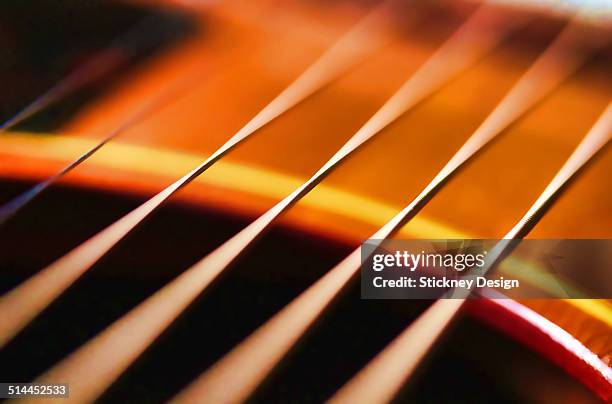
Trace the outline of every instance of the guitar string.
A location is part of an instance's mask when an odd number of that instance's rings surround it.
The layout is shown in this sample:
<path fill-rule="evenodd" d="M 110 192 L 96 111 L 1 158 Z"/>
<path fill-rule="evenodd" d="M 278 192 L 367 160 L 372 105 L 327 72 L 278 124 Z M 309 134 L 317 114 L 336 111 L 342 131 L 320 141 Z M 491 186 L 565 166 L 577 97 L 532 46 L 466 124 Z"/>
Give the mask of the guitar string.
<path fill-rule="evenodd" d="M 0 299 L 0 316 L 8 321 L 0 323 L 0 347 L 4 346 L 11 339 L 58 296 L 133 229 L 180 189 L 188 184 L 248 137 L 337 77 L 377 48 L 382 43 L 373 39 L 384 15 L 384 9 L 375 8 L 329 48 L 296 79 L 225 143 L 198 166 L 138 207 L 37 273 L 4 295 Z"/>
<path fill-rule="evenodd" d="M 202 70 L 197 68 L 197 71 L 190 74 L 183 75 L 172 83 L 151 99 L 148 99 L 133 112 L 128 115 L 121 123 L 102 138 L 99 142 L 79 156 L 57 172 L 0 206 L 0 226 L 17 215 L 20 211 L 35 199 L 40 194 L 87 160 L 108 143 L 123 133 L 131 127 L 145 120 L 150 117 L 156 112 L 179 98 L 187 92 L 196 83 L 202 80 Z"/>
<path fill-rule="evenodd" d="M 189 402 L 196 397 L 206 396 L 218 401 L 242 401 L 258 386 L 309 328 L 346 284 L 355 276 L 360 266 L 361 252 L 359 247 L 351 254 L 217 362 L 176 397 L 176 402 Z M 571 58 L 561 65 L 557 61 L 573 37 L 565 29 L 520 79 L 474 133 L 423 191 L 403 210 L 370 238 L 384 239 L 392 235 L 421 210 L 426 204 L 460 168 L 506 128 L 568 76 L 577 69 L 581 61 Z M 559 66 L 556 76 L 551 77 L 550 66 L 553 61 Z"/>
<path fill-rule="evenodd" d="M 391 343 L 331 398 L 330 403 L 352 403 L 357 399 L 372 403 L 379 403 L 389 402 L 409 378 L 462 307 L 467 296 L 461 292 L 460 298 L 439 299 L 413 322 Z M 500 262 L 512 249 L 516 244 L 516 240 L 522 239 L 530 232 L 567 187 L 608 143 L 612 137 L 612 102 L 564 164 L 527 212 L 492 250 L 487 259 L 484 268 L 485 272 Z M 605 366 L 598 366 L 606 379 L 612 380 L 612 371 Z"/>
<path fill-rule="evenodd" d="M 74 387 L 70 394 L 86 401 L 93 400 L 107 388 L 207 286 L 281 214 L 320 182 L 339 162 L 398 117 L 407 109 L 414 105 L 496 45 L 518 22 L 504 19 L 505 23 L 498 22 L 495 28 L 488 25 L 482 26 L 483 22 L 490 22 L 491 11 L 483 7 L 440 48 L 422 66 L 356 134 L 308 181 L 240 232 L 139 305 L 47 372 L 38 379 L 47 382 L 51 380 L 68 380 Z M 121 352 L 114 347 L 119 341 L 123 341 Z M 492 31 L 484 35 L 480 28 Z M 124 343 L 130 334 L 129 344 Z M 87 377 L 88 383 L 81 383 Z"/>
<path fill-rule="evenodd" d="M 157 19 L 150 16 L 144 18 L 126 31 L 124 34 L 113 40 L 107 48 L 100 51 L 87 61 L 73 70 L 66 76 L 15 114 L 0 125 L 0 134 L 21 123 L 43 109 L 49 106 L 69 94 L 91 83 L 125 64 L 137 53 L 137 49 L 131 49 L 130 44 L 135 43 L 142 43 L 142 39 L 146 37 L 158 24 Z"/>

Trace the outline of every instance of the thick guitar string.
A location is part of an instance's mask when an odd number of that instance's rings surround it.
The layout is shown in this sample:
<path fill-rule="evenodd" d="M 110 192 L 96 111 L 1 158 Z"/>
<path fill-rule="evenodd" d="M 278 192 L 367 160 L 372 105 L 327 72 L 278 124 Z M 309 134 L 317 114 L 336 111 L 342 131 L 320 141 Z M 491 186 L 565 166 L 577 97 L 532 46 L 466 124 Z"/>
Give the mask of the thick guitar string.
<path fill-rule="evenodd" d="M 286 210 L 312 189 L 335 167 L 351 153 L 411 107 L 438 88 L 451 77 L 457 74 L 497 44 L 519 22 L 505 20 L 494 28 L 490 26 L 491 11 L 483 8 L 451 37 L 366 123 L 343 147 L 304 184 L 236 235 L 179 276 L 39 378 L 39 381 L 63 380 L 71 383 L 71 396 L 84 401 L 93 400 L 107 388 L 216 277 Z M 118 342 L 122 347 L 121 351 L 116 349 Z"/>
<path fill-rule="evenodd" d="M 355 276 L 360 266 L 361 252 L 359 247 L 345 259 L 252 334 L 195 381 L 177 397 L 177 402 L 190 402 L 194 397 L 205 396 L 221 401 L 240 401 L 256 388 L 314 322 L 346 284 Z M 519 80 L 474 133 L 427 186 L 411 203 L 370 238 L 376 240 L 385 239 L 393 234 L 420 211 L 425 205 L 463 165 L 505 129 L 581 65 L 584 56 L 571 56 L 566 49 L 573 47 L 573 28 L 567 27 Z M 557 67 L 555 72 L 550 72 L 553 64 Z"/>
<path fill-rule="evenodd" d="M 386 348 L 334 395 L 329 402 L 336 403 L 352 403 L 357 399 L 372 403 L 382 403 L 390 401 L 410 376 L 464 304 L 466 295 L 459 298 L 439 299 L 431 306 Z M 516 241 L 525 237 L 535 226 L 567 186 L 612 138 L 612 102 L 588 133 L 527 212 L 518 222 L 491 251 L 487 260 L 485 270 L 492 268 L 516 245 Z M 602 363 L 594 366 L 606 380 L 612 381 L 612 371 Z"/>
<path fill-rule="evenodd" d="M 118 38 L 113 41 L 109 46 L 78 67 L 10 118 L 0 125 L 0 134 L 21 123 L 38 112 L 56 102 L 71 93 L 91 83 L 121 66 L 127 62 L 134 56 L 134 52 L 129 50 L 126 44 L 132 42 L 135 38 L 144 37 L 150 30 L 155 28 L 156 18 L 146 17 Z"/>
<path fill-rule="evenodd" d="M 384 15 L 383 10 L 378 8 L 366 16 L 333 45 L 274 99 L 224 144 L 198 166 L 134 210 L 75 248 L 0 298 L 0 318 L 7 320 L 0 323 L 0 348 L 10 340 L 27 324 L 126 235 L 181 188 L 188 184 L 241 142 L 277 117 L 303 100 L 328 83 L 367 55 L 381 44 L 374 32 L 378 28 L 380 20 Z"/>

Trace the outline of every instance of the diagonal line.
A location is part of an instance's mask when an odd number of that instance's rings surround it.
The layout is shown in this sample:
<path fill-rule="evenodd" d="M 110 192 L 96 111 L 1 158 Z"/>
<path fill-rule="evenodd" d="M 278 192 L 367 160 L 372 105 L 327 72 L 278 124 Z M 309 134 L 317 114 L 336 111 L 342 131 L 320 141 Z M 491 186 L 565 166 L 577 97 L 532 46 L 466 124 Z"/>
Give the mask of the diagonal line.
<path fill-rule="evenodd" d="M 266 230 L 275 219 L 311 190 L 335 167 L 351 153 L 397 118 L 405 111 L 430 94 L 451 77 L 458 73 L 498 43 L 514 22 L 502 24 L 506 29 L 482 28 L 483 21 L 490 21 L 491 13 L 484 8 L 444 44 L 365 124 L 345 145 L 304 184 L 228 241 L 194 265 L 60 363 L 43 375 L 39 380 L 61 380 L 71 382 L 71 394 L 86 401 L 92 400 L 107 388 L 213 280 L 258 237 Z M 476 29 L 481 33 L 480 28 L 486 29 L 490 35 L 477 35 Z"/>
<path fill-rule="evenodd" d="M 357 272 L 360 266 L 361 255 L 360 248 L 356 250 L 252 334 L 195 381 L 177 397 L 178 401 L 188 402 L 198 396 L 214 397 L 219 399 L 232 401 L 236 397 L 238 401 L 255 389 L 313 323 L 339 292 Z M 425 189 L 403 210 L 371 237 L 371 239 L 384 239 L 396 232 L 422 208 L 454 173 L 506 127 L 574 70 L 579 63 L 574 59 L 564 61 L 555 77 L 550 77 L 549 67 L 552 60 L 558 60 L 558 55 L 567 44 L 565 39 L 562 39 L 550 46 L 516 84 L 498 106 Z M 542 79 L 549 76 L 548 82 Z"/>
<path fill-rule="evenodd" d="M 330 401 L 334 403 L 349 403 L 358 398 L 372 403 L 389 402 L 410 376 L 458 312 L 465 301 L 464 297 L 453 299 L 439 299 L 431 306 L 399 336 L 361 371 L 339 390 Z M 501 261 L 515 245 L 517 240 L 525 237 L 543 216 L 552 204 L 565 188 L 612 138 L 612 104 L 609 104 L 606 110 L 528 211 L 519 221 L 490 252 L 485 268 L 485 272 Z"/>
<path fill-rule="evenodd" d="M 377 47 L 381 42 L 371 40 L 372 30 L 378 26 L 378 18 L 366 16 L 362 23 L 359 23 L 318 59 L 300 76 L 216 151 L 198 166 L 140 206 L 48 266 L 0 298 L 0 318 L 7 319 L 0 324 L 0 347 L 4 346 L 11 339 L 37 315 L 126 235 L 175 193 L 188 184 L 245 139 L 262 127 L 325 85 Z M 379 11 L 375 8 L 374 12 L 378 15 Z"/>
<path fill-rule="evenodd" d="M 31 202 L 44 191 L 63 177 L 88 159 L 109 142 L 124 132 L 132 126 L 149 117 L 156 111 L 174 100 L 190 88 L 193 84 L 201 79 L 202 75 L 202 71 L 198 71 L 197 73 L 184 76 L 175 81 L 161 92 L 158 96 L 146 101 L 134 112 L 130 115 L 117 127 L 110 132 L 96 144 L 60 170 L 45 180 L 35 185 L 20 195 L 0 206 L 0 226 L 12 218 L 23 208 Z"/>
<path fill-rule="evenodd" d="M 105 49 L 101 51 L 82 65 L 78 67 L 37 98 L 27 105 L 15 115 L 0 125 L 0 134 L 24 121 L 33 115 L 57 101 L 68 94 L 81 88 L 119 67 L 130 60 L 135 55 L 128 45 L 138 38 L 142 38 L 159 23 L 156 18 L 146 17 L 114 41 Z"/>

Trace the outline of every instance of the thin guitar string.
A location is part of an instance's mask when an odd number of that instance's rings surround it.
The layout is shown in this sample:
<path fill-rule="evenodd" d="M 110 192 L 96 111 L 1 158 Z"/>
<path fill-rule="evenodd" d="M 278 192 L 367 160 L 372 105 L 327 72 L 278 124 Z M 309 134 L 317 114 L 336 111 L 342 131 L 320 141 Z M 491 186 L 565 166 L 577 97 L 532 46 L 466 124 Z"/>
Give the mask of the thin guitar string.
<path fill-rule="evenodd" d="M 330 403 L 352 403 L 358 398 L 371 403 L 383 403 L 391 400 L 412 374 L 462 307 L 467 297 L 465 293 L 456 294 L 451 291 L 455 298 L 439 299 L 422 314 L 364 368 L 337 392 L 331 399 Z M 485 272 L 500 262 L 516 245 L 516 241 L 525 237 L 535 226 L 567 187 L 608 143 L 612 137 L 612 102 L 544 190 L 527 212 L 507 234 L 493 248 L 488 255 L 485 266 Z M 602 378 L 612 381 L 612 371 L 597 359 L 589 362 L 601 374 Z"/>
<path fill-rule="evenodd" d="M 8 320 L 0 323 L 0 347 L 2 347 L 68 287 L 104 255 L 126 235 L 180 189 L 188 184 L 245 139 L 338 76 L 378 47 L 382 42 L 373 39 L 379 26 L 379 19 L 385 15 L 385 8 L 375 8 L 329 48 L 298 77 L 224 144 L 198 166 L 150 199 L 91 238 L 78 246 L 7 293 L 0 298 L 0 317 Z"/>
<path fill-rule="evenodd" d="M 154 15 L 144 18 L 125 33 L 113 41 L 111 45 L 68 75 L 45 93 L 28 105 L 13 117 L 0 126 L 0 132 L 5 131 L 18 124 L 67 95 L 92 82 L 109 72 L 128 62 L 133 55 L 128 52 L 126 44 L 131 43 L 145 35 L 159 23 Z M 56 173 L 27 190 L 0 206 L 0 226 L 13 217 L 45 190 L 89 158 L 110 141 L 118 136 L 130 127 L 144 119 L 179 93 L 179 89 L 186 88 L 184 83 L 177 81 L 173 86 L 152 100 L 145 103 L 116 128 L 103 137 L 101 141 L 91 148 L 83 153 Z M 199 76 L 194 76 L 193 81 Z"/>
<path fill-rule="evenodd" d="M 91 83 L 106 74 L 118 68 L 130 60 L 134 55 L 127 50 L 126 44 L 138 37 L 144 37 L 155 26 L 152 22 L 158 22 L 152 16 L 144 18 L 129 29 L 123 34 L 117 38 L 105 49 L 97 53 L 93 57 L 76 68 L 54 85 L 0 125 L 0 135 L 4 132 L 21 123 L 43 109 L 49 106 L 69 94 Z"/>
<path fill-rule="evenodd" d="M 150 117 L 157 111 L 186 93 L 191 89 L 193 85 L 203 79 L 201 69 L 196 72 L 183 76 L 175 81 L 165 88 L 156 96 L 143 102 L 135 111 L 128 115 L 121 124 L 112 130 L 102 138 L 99 142 L 72 161 L 53 175 L 42 181 L 0 206 L 0 226 L 17 215 L 19 211 L 25 207 L 30 203 L 39 195 L 67 174 L 79 166 L 92 156 L 105 145 L 123 133 L 131 127 L 145 120 Z"/>
<path fill-rule="evenodd" d="M 190 402 L 194 397 L 205 396 L 221 401 L 242 401 L 257 387 L 313 323 L 345 285 L 355 276 L 360 266 L 361 252 L 359 248 L 350 255 L 217 362 L 176 397 L 176 402 Z M 572 29 L 567 27 L 519 80 L 475 132 L 417 197 L 403 210 L 371 237 L 371 239 L 384 239 L 392 235 L 421 210 L 425 205 L 463 165 L 485 147 L 492 140 L 574 71 L 579 67 L 582 58 L 560 58 L 572 37 Z M 551 77 L 549 66 L 554 62 L 559 68 L 555 77 Z M 565 64 L 559 65 L 559 60 L 566 60 Z"/>
<path fill-rule="evenodd" d="M 277 217 L 308 192 L 347 156 L 408 109 L 472 63 L 481 55 L 496 45 L 515 22 L 507 22 L 504 29 L 498 27 L 487 35 L 476 29 L 483 20 L 488 21 L 489 14 L 485 11 L 480 11 L 474 19 L 457 31 L 456 35 L 437 51 L 400 89 L 312 178 L 232 238 L 175 279 L 39 378 L 39 380 L 69 380 L 71 384 L 71 395 L 85 401 L 94 399 L 105 390 L 210 283 L 221 272 L 272 223 Z M 123 348 L 118 352 L 115 347 L 120 342 Z M 126 344 L 127 334 L 130 342 Z"/>

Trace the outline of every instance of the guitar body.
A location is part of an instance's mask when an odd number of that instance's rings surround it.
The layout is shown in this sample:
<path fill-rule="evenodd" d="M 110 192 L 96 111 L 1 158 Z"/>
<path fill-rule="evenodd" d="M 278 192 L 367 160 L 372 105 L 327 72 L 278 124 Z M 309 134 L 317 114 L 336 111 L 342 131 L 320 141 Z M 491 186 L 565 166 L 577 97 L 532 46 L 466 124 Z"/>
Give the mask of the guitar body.
<path fill-rule="evenodd" d="M 67 115 L 50 122 L 43 113 L 11 131 L 0 134 L 0 202 L 5 202 L 60 170 L 135 112 L 143 100 L 153 98 L 176 80 L 187 78 L 188 87 L 115 138 L 0 227 L 0 291 L 8 291 L 193 169 L 271 100 L 366 12 L 365 5 L 350 3 L 243 1 L 202 5 L 131 1 L 121 6 L 133 13 L 172 13 L 185 33 L 97 82 L 91 90 L 63 104 Z M 415 197 L 490 112 L 565 23 L 566 15 L 535 14 L 523 29 L 402 116 L 353 155 L 294 207 L 196 300 L 102 396 L 102 401 L 159 402 L 170 398 L 325 273 Z M 307 180 L 445 40 L 476 5 L 469 3 L 450 6 L 421 2 L 414 9 L 400 5 L 386 28 L 377 33 L 381 44 L 370 56 L 261 129 L 182 190 L 110 252 L 10 342 L 0 353 L 1 381 L 29 382 L 240 230 Z M 397 400 L 589 402 L 612 397 L 609 363 L 612 352 L 612 303 L 602 299 L 499 300 L 471 300 L 432 356 L 399 395 Z M 398 238 L 446 239 L 459 238 L 501 238 L 525 212 L 611 100 L 610 48 L 604 48 L 454 177 L 426 207 L 399 232 Z M 358 281 L 346 288 L 252 397 L 255 402 L 324 401 L 417 317 L 429 301 L 360 301 Z M 610 238 L 612 194 L 609 181 L 612 159 L 608 149 L 578 178 L 531 233 L 530 238 Z"/>

